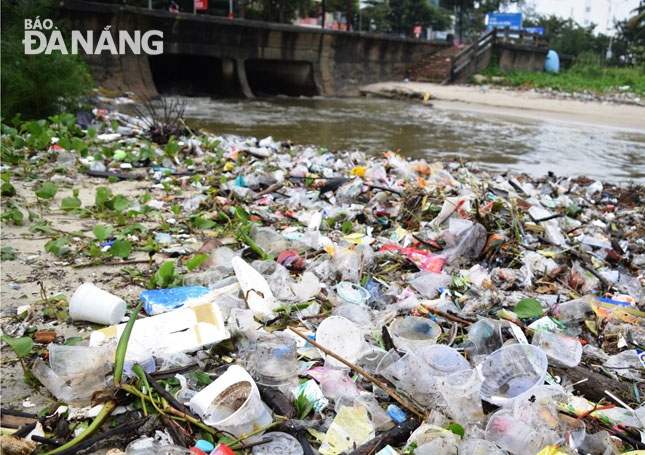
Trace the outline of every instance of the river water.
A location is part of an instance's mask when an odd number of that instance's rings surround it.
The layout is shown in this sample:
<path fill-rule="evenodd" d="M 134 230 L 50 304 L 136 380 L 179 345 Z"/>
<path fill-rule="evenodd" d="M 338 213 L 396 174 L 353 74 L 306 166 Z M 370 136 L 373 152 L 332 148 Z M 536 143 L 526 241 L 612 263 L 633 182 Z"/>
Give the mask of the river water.
<path fill-rule="evenodd" d="M 312 144 L 332 149 L 359 150 L 378 155 L 390 150 L 400 150 L 403 155 L 430 160 L 459 157 L 484 169 L 504 171 L 509 169 L 539 176 L 551 171 L 560 176 L 581 176 L 618 182 L 632 181 L 645 184 L 645 131 L 624 130 L 538 119 L 523 118 L 425 106 L 417 101 L 401 101 L 372 98 L 296 98 L 278 97 L 249 100 L 231 99 L 187 98 L 186 117 L 189 123 L 219 134 L 229 133 L 260 138 L 271 136 L 280 140 L 291 140 L 299 144 Z"/>

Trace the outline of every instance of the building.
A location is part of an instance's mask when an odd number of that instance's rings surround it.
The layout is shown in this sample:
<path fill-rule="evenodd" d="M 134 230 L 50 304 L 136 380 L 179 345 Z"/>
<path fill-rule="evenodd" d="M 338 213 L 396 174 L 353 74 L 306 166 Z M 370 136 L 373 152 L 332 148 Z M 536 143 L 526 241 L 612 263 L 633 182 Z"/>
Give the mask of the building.
<path fill-rule="evenodd" d="M 518 10 L 527 13 L 545 15 L 555 15 L 566 19 L 570 18 L 582 26 L 587 26 L 591 24 L 596 24 L 595 33 L 601 33 L 610 35 L 615 33 L 614 22 L 623 20 L 634 15 L 633 10 L 638 7 L 641 0 L 525 0 L 524 4 Z M 517 5 L 507 9 L 514 12 L 518 11 Z"/>

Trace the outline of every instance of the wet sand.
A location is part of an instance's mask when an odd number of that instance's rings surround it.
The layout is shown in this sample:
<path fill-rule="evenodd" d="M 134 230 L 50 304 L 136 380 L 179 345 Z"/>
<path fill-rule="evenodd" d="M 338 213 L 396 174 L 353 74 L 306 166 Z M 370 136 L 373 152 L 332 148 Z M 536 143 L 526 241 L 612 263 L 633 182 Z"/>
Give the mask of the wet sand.
<path fill-rule="evenodd" d="M 590 125 L 599 125 L 628 130 L 645 131 L 645 107 L 634 105 L 605 103 L 593 101 L 588 102 L 576 100 L 548 98 L 537 92 L 503 90 L 495 88 L 485 88 L 476 86 L 446 85 L 418 82 L 384 82 L 361 87 L 362 90 L 372 93 L 386 92 L 396 89 L 416 92 L 421 96 L 430 92 L 432 102 L 435 107 L 443 109 L 464 110 L 544 120 L 559 121 Z"/>

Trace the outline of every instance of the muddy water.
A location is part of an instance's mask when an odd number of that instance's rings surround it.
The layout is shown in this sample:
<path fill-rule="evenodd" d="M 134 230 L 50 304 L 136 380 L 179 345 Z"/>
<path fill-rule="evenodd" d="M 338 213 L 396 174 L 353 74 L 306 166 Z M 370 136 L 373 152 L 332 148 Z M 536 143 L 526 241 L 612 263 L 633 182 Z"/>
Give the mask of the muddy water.
<path fill-rule="evenodd" d="M 279 98 L 251 100 L 217 100 L 206 98 L 187 98 L 186 116 L 191 123 L 220 134 L 230 133 L 261 138 L 269 135 L 281 140 L 289 139 L 301 144 L 313 144 L 334 149 L 360 150 L 374 154 L 400 149 L 404 155 L 429 159 L 456 157 L 475 162 L 483 169 L 519 171 L 541 176 L 551 170 L 558 175 L 585 176 L 620 182 L 634 181 L 645 184 L 645 131 L 622 130 L 590 125 L 582 125 L 546 119 L 530 119 L 424 106 L 418 102 L 398 101 L 370 98 Z"/>

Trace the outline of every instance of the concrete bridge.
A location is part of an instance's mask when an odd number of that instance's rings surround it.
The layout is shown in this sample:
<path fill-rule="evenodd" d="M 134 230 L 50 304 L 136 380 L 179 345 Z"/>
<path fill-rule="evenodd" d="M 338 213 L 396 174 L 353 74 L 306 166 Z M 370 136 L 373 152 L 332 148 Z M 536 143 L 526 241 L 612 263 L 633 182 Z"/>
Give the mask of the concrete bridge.
<path fill-rule="evenodd" d="M 148 96 L 168 94 L 253 97 L 263 95 L 357 95 L 359 85 L 404 77 L 406 69 L 416 62 L 448 47 L 449 43 L 364 35 L 356 33 L 183 13 L 178 13 L 72 0 L 60 2 L 58 12 L 70 30 L 93 30 L 96 37 L 108 24 L 115 35 L 121 29 L 132 34 L 136 31 L 161 30 L 164 35 L 164 52 L 160 55 L 114 55 L 107 53 L 84 56 L 95 80 L 105 86 Z"/>

